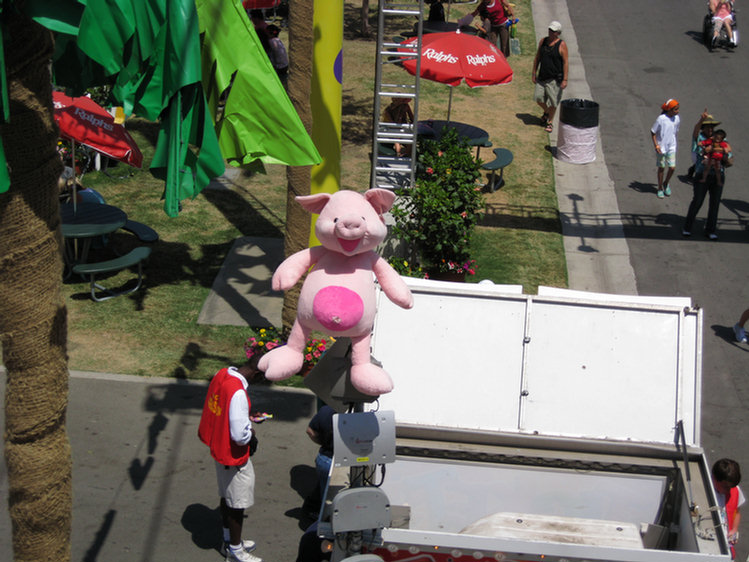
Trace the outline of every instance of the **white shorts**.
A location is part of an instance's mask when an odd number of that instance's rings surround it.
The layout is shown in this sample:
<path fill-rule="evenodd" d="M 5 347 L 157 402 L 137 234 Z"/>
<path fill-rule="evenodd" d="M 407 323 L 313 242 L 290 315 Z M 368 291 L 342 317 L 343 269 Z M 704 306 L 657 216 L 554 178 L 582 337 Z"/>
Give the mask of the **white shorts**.
<path fill-rule="evenodd" d="M 244 465 L 227 467 L 215 461 L 219 496 L 225 499 L 227 506 L 234 509 L 245 509 L 251 507 L 254 503 L 254 494 L 255 476 L 253 466 L 249 459 Z"/>

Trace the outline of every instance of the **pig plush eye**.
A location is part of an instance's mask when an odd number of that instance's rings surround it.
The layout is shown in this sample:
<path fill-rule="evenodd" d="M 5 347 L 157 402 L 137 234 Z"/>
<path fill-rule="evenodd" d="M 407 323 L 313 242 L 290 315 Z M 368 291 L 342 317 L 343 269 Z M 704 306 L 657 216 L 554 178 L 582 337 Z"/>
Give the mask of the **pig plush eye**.
<path fill-rule="evenodd" d="M 334 221 L 332 222 L 337 223 L 338 219 L 337 217 L 332 220 Z"/>

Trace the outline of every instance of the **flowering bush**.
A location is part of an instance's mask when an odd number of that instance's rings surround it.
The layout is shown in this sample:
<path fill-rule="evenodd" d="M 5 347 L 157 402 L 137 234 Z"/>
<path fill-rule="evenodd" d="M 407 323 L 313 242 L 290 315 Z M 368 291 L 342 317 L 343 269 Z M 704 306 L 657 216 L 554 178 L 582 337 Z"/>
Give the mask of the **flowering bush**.
<path fill-rule="evenodd" d="M 453 272 L 459 274 L 475 275 L 476 271 L 476 261 L 471 259 L 466 261 L 467 262 L 460 263 L 452 261 L 448 261 L 442 260 L 437 269 L 442 272 Z M 429 278 L 428 273 L 425 277 Z"/>
<path fill-rule="evenodd" d="M 248 360 L 256 354 L 262 355 L 274 348 L 286 343 L 281 337 L 277 329 L 273 327 L 259 329 L 255 335 L 249 337 L 244 344 L 244 349 Z"/>
<path fill-rule="evenodd" d="M 75 157 L 74 161 L 76 166 L 81 170 L 86 171 L 92 158 L 92 150 L 85 146 L 79 143 L 75 143 Z M 71 141 L 64 139 L 58 139 L 57 150 L 61 157 L 64 164 L 73 167 L 73 163 Z"/>
<path fill-rule="evenodd" d="M 255 334 L 245 340 L 244 347 L 245 354 L 248 360 L 256 354 L 262 355 L 275 348 L 287 344 L 275 327 L 257 329 Z M 304 360 L 302 372 L 304 375 L 317 363 L 327 348 L 334 340 L 333 338 L 310 338 L 307 342 L 304 351 Z"/>
<path fill-rule="evenodd" d="M 482 188 L 477 182 L 480 176 L 480 163 L 474 160 L 469 143 L 453 129 L 447 129 L 438 141 L 425 139 L 419 141 L 416 180 L 413 188 L 396 190 L 401 200 L 392 210 L 395 221 L 392 233 L 415 251 L 421 266 L 428 271 L 450 271 L 455 269 L 455 265 L 469 262 L 471 238 L 483 206 Z"/>
<path fill-rule="evenodd" d="M 399 257 L 392 256 L 388 260 L 389 263 L 398 274 L 407 277 L 422 278 L 426 278 L 426 273 L 418 263 Z"/>
<path fill-rule="evenodd" d="M 310 369 L 317 363 L 327 348 L 328 340 L 321 338 L 319 339 L 313 338 L 308 340 L 305 349 L 304 358 L 303 371 Z M 330 342 L 334 341 L 332 337 Z"/>

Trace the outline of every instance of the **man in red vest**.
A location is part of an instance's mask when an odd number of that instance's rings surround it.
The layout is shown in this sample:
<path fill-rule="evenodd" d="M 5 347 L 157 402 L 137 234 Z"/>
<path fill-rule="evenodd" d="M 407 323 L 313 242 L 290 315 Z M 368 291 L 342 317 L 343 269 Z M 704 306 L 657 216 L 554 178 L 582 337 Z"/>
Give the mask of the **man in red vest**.
<path fill-rule="evenodd" d="M 246 387 L 262 378 L 262 373 L 256 367 L 261 355 L 257 354 L 239 368 L 231 367 L 221 369 L 211 380 L 204 405 L 198 432 L 199 438 L 208 446 L 215 461 L 223 526 L 223 540 L 221 552 L 226 555 L 226 562 L 262 562 L 262 559 L 250 553 L 256 546 L 254 541 L 241 539 L 245 508 L 253 506 L 255 477 L 250 455 L 254 453 L 257 443 L 250 417 L 250 402 Z"/>

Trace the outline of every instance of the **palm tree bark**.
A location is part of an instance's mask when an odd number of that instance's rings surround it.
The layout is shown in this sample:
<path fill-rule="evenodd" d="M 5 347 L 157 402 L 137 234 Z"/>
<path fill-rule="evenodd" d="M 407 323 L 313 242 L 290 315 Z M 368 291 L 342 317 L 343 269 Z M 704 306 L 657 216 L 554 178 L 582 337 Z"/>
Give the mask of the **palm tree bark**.
<path fill-rule="evenodd" d="M 65 423 L 68 391 L 66 310 L 61 292 L 62 271 L 61 240 L 57 183 L 62 167 L 56 148 L 57 129 L 52 112 L 50 61 L 53 45 L 50 32 L 18 12 L 7 9 L 9 20 L 4 29 L 4 43 L 10 102 L 10 119 L 0 129 L 10 175 L 10 190 L 0 195 L 0 339 L 7 372 L 4 446 L 9 485 L 8 503 L 12 526 L 14 560 L 19 561 L 69 561 L 72 501 L 72 463 Z"/>
<path fill-rule="evenodd" d="M 288 85 L 288 95 L 309 134 L 312 129 L 312 117 L 309 91 L 310 93 L 312 74 L 313 30 L 313 0 L 291 0 L 289 8 L 289 59 L 290 63 Z M 311 165 L 301 167 L 287 167 L 287 191 L 286 214 L 285 255 L 288 256 L 307 247 L 309 243 L 311 216 L 293 199 L 298 195 L 309 195 L 311 190 Z M 296 312 L 301 283 L 298 283 L 292 290 L 286 291 L 283 302 L 282 319 L 284 332 L 288 334 L 296 317 Z"/>

